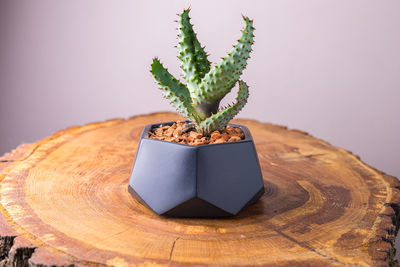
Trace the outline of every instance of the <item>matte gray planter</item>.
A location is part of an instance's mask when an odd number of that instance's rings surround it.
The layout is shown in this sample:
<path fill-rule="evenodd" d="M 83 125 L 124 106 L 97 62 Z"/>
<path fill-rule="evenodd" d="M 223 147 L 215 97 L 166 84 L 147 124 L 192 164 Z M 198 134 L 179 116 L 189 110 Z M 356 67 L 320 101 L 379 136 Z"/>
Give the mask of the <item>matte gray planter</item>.
<path fill-rule="evenodd" d="M 231 124 L 231 126 L 241 128 L 245 135 L 245 139 L 238 142 L 193 146 L 152 139 L 148 138 L 148 132 L 161 124 L 170 126 L 173 122 L 148 125 L 143 130 L 130 179 L 128 189 L 132 196 L 159 215 L 178 217 L 226 217 L 235 215 L 249 205 L 257 201 L 264 194 L 264 187 L 258 159 L 252 137 L 247 127 Z"/>

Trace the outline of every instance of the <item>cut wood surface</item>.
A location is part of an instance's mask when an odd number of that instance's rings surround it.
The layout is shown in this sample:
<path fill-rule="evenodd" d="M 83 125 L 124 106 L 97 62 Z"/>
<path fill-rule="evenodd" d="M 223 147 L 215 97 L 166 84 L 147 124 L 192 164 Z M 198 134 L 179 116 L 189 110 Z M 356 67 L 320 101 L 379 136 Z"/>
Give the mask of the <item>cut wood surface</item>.
<path fill-rule="evenodd" d="M 336 266 L 388 266 L 391 262 L 400 202 L 399 181 L 365 164 L 355 155 L 302 132 L 275 125 L 249 120 L 239 119 L 232 122 L 247 126 L 253 134 L 261 166 L 266 190 L 261 200 L 231 219 L 172 219 L 158 216 L 137 202 L 128 192 L 128 181 L 141 131 L 146 124 L 181 119 L 176 113 L 157 113 L 125 119 L 118 119 L 66 129 L 36 143 L 23 145 L 0 158 L 0 256 L 1 264 L 21 266 L 28 263 L 33 266 L 120 266 L 207 265 Z"/>

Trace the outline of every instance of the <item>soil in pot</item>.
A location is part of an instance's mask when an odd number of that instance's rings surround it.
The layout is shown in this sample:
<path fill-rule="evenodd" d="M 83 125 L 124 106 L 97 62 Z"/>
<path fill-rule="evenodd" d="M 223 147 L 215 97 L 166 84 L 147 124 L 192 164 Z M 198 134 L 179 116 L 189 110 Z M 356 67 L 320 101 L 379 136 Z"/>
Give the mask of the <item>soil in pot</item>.
<path fill-rule="evenodd" d="M 193 124 L 183 121 L 178 121 L 170 125 L 161 125 L 149 132 L 149 138 L 154 139 L 178 143 L 197 146 L 199 145 L 212 144 L 224 143 L 229 142 L 236 142 L 244 139 L 244 133 L 240 128 L 236 128 L 231 126 L 227 126 L 220 130 L 215 131 L 210 134 L 210 136 L 204 136 L 196 131 Z"/>

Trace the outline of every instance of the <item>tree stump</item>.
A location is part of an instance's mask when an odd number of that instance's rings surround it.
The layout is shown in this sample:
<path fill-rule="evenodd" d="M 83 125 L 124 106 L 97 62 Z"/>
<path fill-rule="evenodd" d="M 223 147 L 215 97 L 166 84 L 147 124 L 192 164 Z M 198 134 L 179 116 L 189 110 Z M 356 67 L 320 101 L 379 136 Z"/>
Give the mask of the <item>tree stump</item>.
<path fill-rule="evenodd" d="M 183 219 L 159 217 L 131 197 L 127 190 L 128 181 L 141 131 L 146 124 L 181 119 L 176 113 L 157 113 L 128 119 L 118 119 L 66 129 L 36 143 L 23 145 L 0 159 L 0 236 L 0 260 L 3 265 L 22 266 L 28 264 L 35 266 L 123 266 L 204 265 L 211 264 L 216 265 L 329 266 L 333 265 L 380 266 L 389 265 L 393 258 L 393 245 L 399 221 L 400 184 L 397 179 L 366 165 L 355 155 L 302 132 L 275 125 L 240 119 L 232 122 L 248 126 L 254 138 L 267 191 L 259 201 L 235 217 L 228 219 Z"/>

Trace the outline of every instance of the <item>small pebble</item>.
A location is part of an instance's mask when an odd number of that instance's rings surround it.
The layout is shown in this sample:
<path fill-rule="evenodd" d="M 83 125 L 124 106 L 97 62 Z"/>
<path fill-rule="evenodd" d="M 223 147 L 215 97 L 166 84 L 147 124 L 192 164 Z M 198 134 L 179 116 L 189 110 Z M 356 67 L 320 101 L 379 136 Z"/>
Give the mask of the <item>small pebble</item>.
<path fill-rule="evenodd" d="M 239 136 L 235 135 L 233 136 L 231 136 L 228 141 L 229 142 L 236 142 L 241 140 L 241 138 Z"/>

